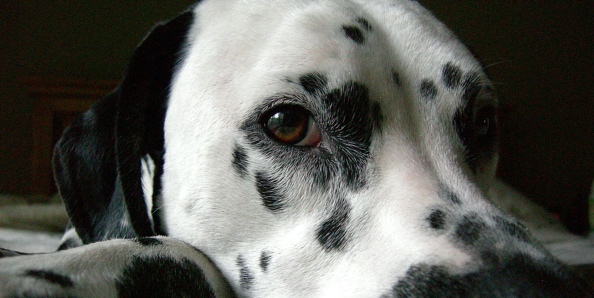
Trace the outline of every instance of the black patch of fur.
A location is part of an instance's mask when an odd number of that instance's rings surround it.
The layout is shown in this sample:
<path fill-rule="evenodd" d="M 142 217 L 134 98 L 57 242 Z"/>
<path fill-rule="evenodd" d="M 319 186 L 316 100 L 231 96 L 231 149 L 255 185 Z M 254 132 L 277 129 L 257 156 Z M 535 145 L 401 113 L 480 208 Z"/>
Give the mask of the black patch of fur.
<path fill-rule="evenodd" d="M 419 88 L 419 92 L 420 92 L 422 98 L 429 100 L 435 99 L 438 93 L 438 90 L 436 86 L 432 81 L 428 79 L 424 79 L 421 83 Z"/>
<path fill-rule="evenodd" d="M 356 19 L 356 22 L 362 26 L 365 31 L 371 32 L 373 29 L 373 28 L 368 21 L 368 20 L 362 17 Z"/>
<path fill-rule="evenodd" d="M 461 82 L 462 77 L 462 73 L 461 69 L 450 62 L 449 62 L 443 67 L 442 72 L 442 78 L 444 82 L 444 83 L 449 89 L 453 89 L 459 86 Z"/>
<path fill-rule="evenodd" d="M 264 272 L 267 272 L 268 268 L 270 264 L 271 258 L 271 253 L 267 251 L 263 251 L 261 254 L 260 259 L 260 266 Z"/>
<path fill-rule="evenodd" d="M 245 290 L 249 290 L 252 286 L 255 278 L 252 271 L 248 268 L 244 259 L 240 254 L 237 259 L 237 265 L 239 268 L 239 280 L 241 288 Z"/>
<path fill-rule="evenodd" d="M 133 241 L 143 246 L 156 246 L 163 245 L 163 242 L 160 240 L 156 238 L 152 237 L 143 237 L 139 238 L 133 239 L 135 240 Z"/>
<path fill-rule="evenodd" d="M 121 85 L 121 95 L 118 107 L 119 109 L 116 124 L 116 158 L 119 170 L 127 211 L 131 219 L 130 223 L 138 236 L 151 236 L 155 234 L 147 210 L 142 189 L 140 160 L 145 154 L 154 155 L 156 160 L 162 158 L 164 147 L 164 137 L 163 126 L 169 86 L 177 63 L 182 51 L 190 25 L 193 21 L 193 12 L 187 12 L 163 25 L 156 26 L 136 50 L 128 66 L 128 70 Z"/>
<path fill-rule="evenodd" d="M 335 154 L 341 167 L 343 173 L 344 181 L 351 189 L 358 189 L 366 185 L 365 172 L 370 153 L 371 140 L 374 124 L 378 122 L 373 117 L 367 86 L 354 82 L 350 82 L 339 88 L 331 91 L 321 100 L 328 113 L 324 113 L 322 123 L 326 125 L 326 129 L 334 146 Z"/>
<path fill-rule="evenodd" d="M 257 172 L 255 177 L 256 181 L 256 186 L 259 193 L 262 199 L 264 206 L 272 212 L 277 213 L 281 212 L 285 208 L 284 197 L 281 190 L 277 186 L 278 182 L 274 179 L 268 175 L 261 172 Z"/>
<path fill-rule="evenodd" d="M 159 168 L 163 152 L 163 123 L 167 102 L 168 90 L 175 66 L 180 58 L 190 24 L 193 22 L 193 12 L 187 12 L 168 22 L 157 25 L 136 50 L 133 54 L 123 81 L 114 91 L 93 105 L 90 110 L 75 120 L 65 132 L 56 146 L 53 164 L 58 187 L 73 225 L 84 243 L 115 238 L 132 238 L 136 236 L 148 236 L 155 235 L 144 200 L 144 196 L 141 184 L 141 158 L 147 154 L 151 156 L 157 168 L 155 179 L 160 179 Z M 128 218 L 132 229 L 120 223 Z"/>
<path fill-rule="evenodd" d="M 60 274 L 54 272 L 49 270 L 27 270 L 24 275 L 30 277 L 38 279 L 42 279 L 49 283 L 58 285 L 65 288 L 73 287 L 74 284 L 72 279 L 70 277 Z"/>
<path fill-rule="evenodd" d="M 162 183 L 161 179 L 163 172 L 163 167 L 164 163 L 163 158 L 163 151 L 157 154 L 153 154 L 153 160 L 155 167 L 153 181 L 153 192 L 152 196 L 153 204 L 151 212 L 152 213 L 153 223 L 154 230 L 157 235 L 167 235 L 166 227 L 162 219 L 164 218 L 162 214 L 163 212 L 163 204 L 161 195 Z"/>
<path fill-rule="evenodd" d="M 156 255 L 151 257 L 145 257 L 135 256 L 129 266 L 125 268 L 121 275 L 116 281 L 116 287 L 121 297 L 214 297 L 214 293 L 205 276 L 201 268 L 193 262 L 185 258 L 180 261 L 168 257 Z"/>
<path fill-rule="evenodd" d="M 93 105 L 90 110 L 78 117 L 64 132 L 56 147 L 53 159 L 54 173 L 58 187 L 71 221 L 83 243 L 90 243 L 101 239 L 118 238 L 131 238 L 135 236 L 131 229 L 117 228 L 113 224 L 119 222 L 125 218 L 125 206 L 116 169 L 115 153 L 113 146 L 115 142 L 115 116 L 120 92 L 116 90 Z"/>
<path fill-rule="evenodd" d="M 476 73 L 468 73 L 465 77 L 463 84 L 464 92 L 462 97 L 463 105 L 472 106 L 476 100 L 479 93 L 482 87 L 482 84 L 479 75 Z"/>
<path fill-rule="evenodd" d="M 340 200 L 331 216 L 318 227 L 317 232 L 317 239 L 326 252 L 335 251 L 340 251 L 345 247 L 348 238 L 347 231 L 347 226 L 350 214 L 350 207 L 346 201 Z"/>
<path fill-rule="evenodd" d="M 570 271 L 553 261 L 535 261 L 524 255 L 518 255 L 507 258 L 498 263 L 467 274 L 453 274 L 444 266 L 433 266 L 425 264 L 415 265 L 409 268 L 405 277 L 399 280 L 393 288 L 391 294 L 395 297 L 592 297 L 591 290 L 584 282 L 576 279 Z"/>
<path fill-rule="evenodd" d="M 445 226 L 446 216 L 445 212 L 441 210 L 434 210 L 429 216 L 427 219 L 431 228 L 436 230 L 440 230 L 444 229 Z"/>
<path fill-rule="evenodd" d="M 481 234 L 486 227 L 485 223 L 480 220 L 477 215 L 465 215 L 458 224 L 455 231 L 455 237 L 459 240 L 466 245 L 472 245 L 480 238 Z"/>
<path fill-rule="evenodd" d="M 313 94 L 317 94 L 323 92 L 327 86 L 328 82 L 327 78 L 323 75 L 319 73 L 309 73 L 299 77 L 299 83 L 308 93 Z"/>
<path fill-rule="evenodd" d="M 345 34 L 348 38 L 352 40 L 359 45 L 364 43 L 365 41 L 365 37 L 363 33 L 359 27 L 351 25 L 343 25 L 342 28 Z"/>
<path fill-rule="evenodd" d="M 452 191 L 448 188 L 444 186 L 441 186 L 440 189 L 439 193 L 439 197 L 449 202 L 453 203 L 457 205 L 461 204 L 461 201 L 457 195 Z"/>
<path fill-rule="evenodd" d="M 233 159 L 232 163 L 234 168 L 236 171 L 240 176 L 240 177 L 244 177 L 247 175 L 247 171 L 249 160 L 248 162 L 248 157 L 244 148 L 237 144 L 236 143 L 233 153 Z"/>
<path fill-rule="evenodd" d="M 497 228 L 505 233 L 510 235 L 522 241 L 528 242 L 531 238 L 526 228 L 518 222 L 506 219 L 500 216 L 495 217 L 495 221 L 497 225 Z"/>

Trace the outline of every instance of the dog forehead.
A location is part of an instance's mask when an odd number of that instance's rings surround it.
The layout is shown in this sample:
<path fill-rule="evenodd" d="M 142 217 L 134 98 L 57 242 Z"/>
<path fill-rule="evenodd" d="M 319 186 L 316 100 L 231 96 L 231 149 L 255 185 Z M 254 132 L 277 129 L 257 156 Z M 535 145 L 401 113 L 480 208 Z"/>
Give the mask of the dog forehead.
<path fill-rule="evenodd" d="M 289 2 L 269 1 L 204 1 L 193 10 L 197 17 L 189 34 L 186 56 L 174 85 L 174 89 L 179 86 L 184 97 L 198 105 L 206 101 L 200 98 L 216 96 L 222 99 L 208 104 L 210 108 L 224 109 L 232 117 L 245 112 L 257 101 L 278 91 L 287 78 L 294 78 L 313 72 L 321 72 L 328 75 L 328 81 L 340 84 L 347 80 L 358 81 L 366 84 L 374 90 L 385 88 L 395 72 L 403 82 L 403 90 L 418 94 L 417 82 L 427 77 L 439 81 L 444 64 L 452 61 L 465 71 L 480 71 L 480 67 L 464 46 L 457 41 L 456 37 L 427 11 L 414 1 L 377 1 L 293 1 Z M 443 102 L 455 105 L 460 102 L 458 98 L 450 97 Z"/>

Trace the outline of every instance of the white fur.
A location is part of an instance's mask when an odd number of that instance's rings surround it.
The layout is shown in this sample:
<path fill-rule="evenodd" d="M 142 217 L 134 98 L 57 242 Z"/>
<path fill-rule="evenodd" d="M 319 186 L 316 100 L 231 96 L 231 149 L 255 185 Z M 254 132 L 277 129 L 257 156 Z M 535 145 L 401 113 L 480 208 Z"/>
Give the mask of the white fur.
<path fill-rule="evenodd" d="M 119 297 L 117 287 L 114 281 L 132 262 L 134 258 L 160 257 L 169 258 L 178 262 L 188 260 L 200 267 L 214 294 L 218 297 L 231 297 L 231 291 L 225 283 L 219 283 L 223 280 L 218 271 L 205 256 L 185 243 L 167 237 L 155 237 L 164 245 L 150 246 L 144 246 L 133 241 L 120 239 L 94 243 L 74 249 L 57 252 L 50 255 L 37 255 L 3 258 L 0 268 L 0 297 L 7 297 L 107 297 Z M 62 287 L 56 283 L 51 283 L 43 279 L 27 277 L 24 273 L 37 270 L 59 274 L 65 274 L 71 278 L 73 285 L 69 287 Z M 167 272 L 155 272 L 155 274 L 167 274 Z"/>
<path fill-rule="evenodd" d="M 258 268 L 258 257 L 263 250 L 273 251 L 271 266 L 266 274 L 254 269 L 256 283 L 248 294 L 259 297 L 306 296 L 377 296 L 388 290 L 410 265 L 419 262 L 443 264 L 462 270 L 474 257 L 461 250 L 443 235 L 430 234 L 420 223 L 432 205 L 451 209 L 438 195 L 440 183 L 444 183 L 464 201 L 464 210 L 453 211 L 460 215 L 470 211 L 493 214 L 499 212 L 484 201 L 484 189 L 493 175 L 496 158 L 475 177 L 463 163 L 462 149 L 450 122 L 460 104 L 461 90 L 448 90 L 441 85 L 434 105 L 427 103 L 418 96 L 418 83 L 426 77 L 440 83 L 443 64 L 454 61 L 464 73 L 474 71 L 484 77 L 480 66 L 455 36 L 424 9 L 412 1 L 242 1 L 218 0 L 202 2 L 195 10 L 197 20 L 191 31 L 186 56 L 172 85 L 165 127 L 166 150 L 163 180 L 163 207 L 168 234 L 191 243 L 209 255 L 236 289 L 240 289 L 236 255 L 242 255 L 251 268 Z M 256 106 L 273 94 L 296 92 L 295 86 L 284 81 L 312 71 L 326 73 L 331 87 L 348 80 L 355 80 L 368 85 L 371 97 L 380 102 L 386 119 L 383 133 L 374 138 L 372 147 L 373 171 L 378 175 L 364 191 L 353 193 L 339 187 L 340 181 L 334 181 L 330 190 L 324 192 L 306 187 L 303 173 L 290 169 L 274 170 L 283 177 L 290 177 L 289 211 L 279 215 L 273 214 L 263 206 L 253 180 L 239 177 L 231 165 L 233 149 L 236 143 L 248 149 L 250 178 L 258 170 L 274 168 L 274 163 L 247 144 L 239 127 Z M 352 239 L 344 253 L 325 252 L 315 241 L 315 229 L 328 216 L 334 193 L 344 193 L 352 208 L 349 226 Z M 344 36 L 340 25 L 352 23 L 358 17 L 365 17 L 374 28 L 363 46 L 358 46 Z M 391 68 L 400 74 L 403 86 L 398 88 L 390 80 Z"/>
<path fill-rule="evenodd" d="M 3 258 L 0 268 L 0 285 L 6 285 L 5 295 L 28 293 L 39 295 L 89 295 L 117 295 L 115 281 L 136 256 L 161 256 L 178 260 L 188 259 L 201 267 L 217 295 L 228 295 L 226 280 L 239 297 L 391 297 L 393 288 L 412 266 L 420 264 L 445 266 L 451 274 L 463 274 L 482 269 L 481 248 L 463 244 L 455 235 L 461 219 L 470 214 L 479 217 L 484 226 L 481 236 L 483 249 L 500 258 L 520 253 L 538 260 L 548 258 L 547 253 L 528 240 L 523 240 L 497 228 L 496 216 L 507 217 L 486 200 L 485 194 L 493 177 L 497 156 L 482 161 L 473 173 L 464 160 L 464 147 L 453 125 L 453 117 L 462 105 L 463 87 L 447 89 L 441 79 L 444 64 L 453 63 L 465 74 L 476 73 L 484 84 L 490 84 L 478 63 L 454 35 L 416 2 L 407 0 L 309 0 L 275 1 L 204 0 L 194 8 L 195 19 L 171 85 L 165 122 L 165 151 L 161 196 L 153 202 L 154 162 L 147 156 L 142 161 L 142 184 L 148 210 L 159 209 L 167 238 L 157 238 L 165 245 L 140 245 L 144 241 L 118 240 L 96 243 L 51 255 Z M 353 190 L 338 171 L 323 187 L 312 183 L 312 171 L 280 165 L 279 156 L 271 156 L 252 145 L 241 127 L 275 94 L 299 94 L 314 107 L 322 104 L 296 83 L 300 76 L 315 72 L 325 75 L 332 90 L 352 81 L 366 85 L 371 101 L 379 103 L 383 116 L 382 129 L 374 131 L 366 167 L 363 171 L 366 183 L 361 189 Z M 344 246 L 328 250 L 318 239 L 317 231 L 340 204 L 348 208 Z M 272 213 L 263 203 L 256 186 L 256 175 L 260 171 L 274 178 L 276 187 L 283 190 L 284 210 Z M 373 29 L 365 34 L 365 44 L 357 44 L 346 36 L 341 26 L 355 24 L 358 18 L 365 18 Z M 61 289 L 49 278 L 35 278 L 23 273 L 36 268 L 70 276 L 76 284 Z M 232 162 L 236 146 L 242 146 L 247 157 L 247 173 L 238 173 Z M 438 90 L 436 97 L 430 100 L 422 98 L 418 86 L 426 79 L 434 81 Z M 437 207 L 445 213 L 446 227 L 432 230 L 427 218 Z M 320 146 L 334 158 L 338 146 L 349 146 L 322 139 Z M 439 196 L 446 189 L 457 195 L 460 205 Z M 497 99 L 490 94 L 481 94 L 480 99 L 496 106 Z M 123 231 L 131 229 L 127 217 L 119 222 Z M 269 265 L 265 267 L 260 264 L 262 255 L 269 255 Z M 393 83 L 392 71 L 399 73 L 401 85 Z M 72 229 L 63 237 L 77 239 L 76 232 Z M 354 115 L 337 115 L 351 120 Z"/>

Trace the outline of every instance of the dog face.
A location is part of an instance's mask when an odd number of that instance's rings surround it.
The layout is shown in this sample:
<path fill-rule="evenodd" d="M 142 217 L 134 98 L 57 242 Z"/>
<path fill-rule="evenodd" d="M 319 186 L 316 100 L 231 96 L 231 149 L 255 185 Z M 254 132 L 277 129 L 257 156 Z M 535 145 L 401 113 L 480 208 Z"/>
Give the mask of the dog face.
<path fill-rule="evenodd" d="M 150 234 L 153 229 L 190 243 L 209 256 L 238 293 L 257 296 L 332 295 L 504 295 L 548 289 L 566 289 L 567 272 L 543 250 L 519 224 L 488 203 L 484 194 L 493 175 L 497 157 L 497 98 L 480 65 L 454 36 L 414 1 L 305 1 L 248 3 L 244 1 L 204 1 L 179 18 L 155 30 L 136 52 L 127 75 L 111 104 L 107 99 L 84 117 L 90 121 L 116 107 L 119 113 L 106 126 L 116 126 L 114 135 L 92 129 L 109 150 L 101 153 L 101 164 L 110 164 L 100 184 L 111 181 L 97 207 L 77 196 L 70 186 L 81 184 L 64 178 L 60 184 L 74 225 L 85 242 L 108 238 Z M 67 161 L 57 162 L 57 175 L 69 177 Z M 158 49 L 166 35 L 165 49 Z M 544 282 L 530 283 L 535 276 Z"/>

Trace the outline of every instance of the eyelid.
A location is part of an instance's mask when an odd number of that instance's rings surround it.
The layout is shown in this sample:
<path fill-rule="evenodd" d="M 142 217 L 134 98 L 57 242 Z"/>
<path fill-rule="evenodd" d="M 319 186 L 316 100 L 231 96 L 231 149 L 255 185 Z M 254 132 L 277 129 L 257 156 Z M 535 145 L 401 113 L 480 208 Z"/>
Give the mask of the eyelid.
<path fill-rule="evenodd" d="M 265 100 L 266 104 L 262 106 L 258 115 L 258 121 L 262 122 L 264 118 L 270 115 L 270 112 L 283 106 L 293 106 L 304 109 L 310 113 L 316 119 L 315 107 L 313 106 L 305 95 L 298 93 L 295 94 L 291 93 L 282 93 L 269 97 Z"/>

